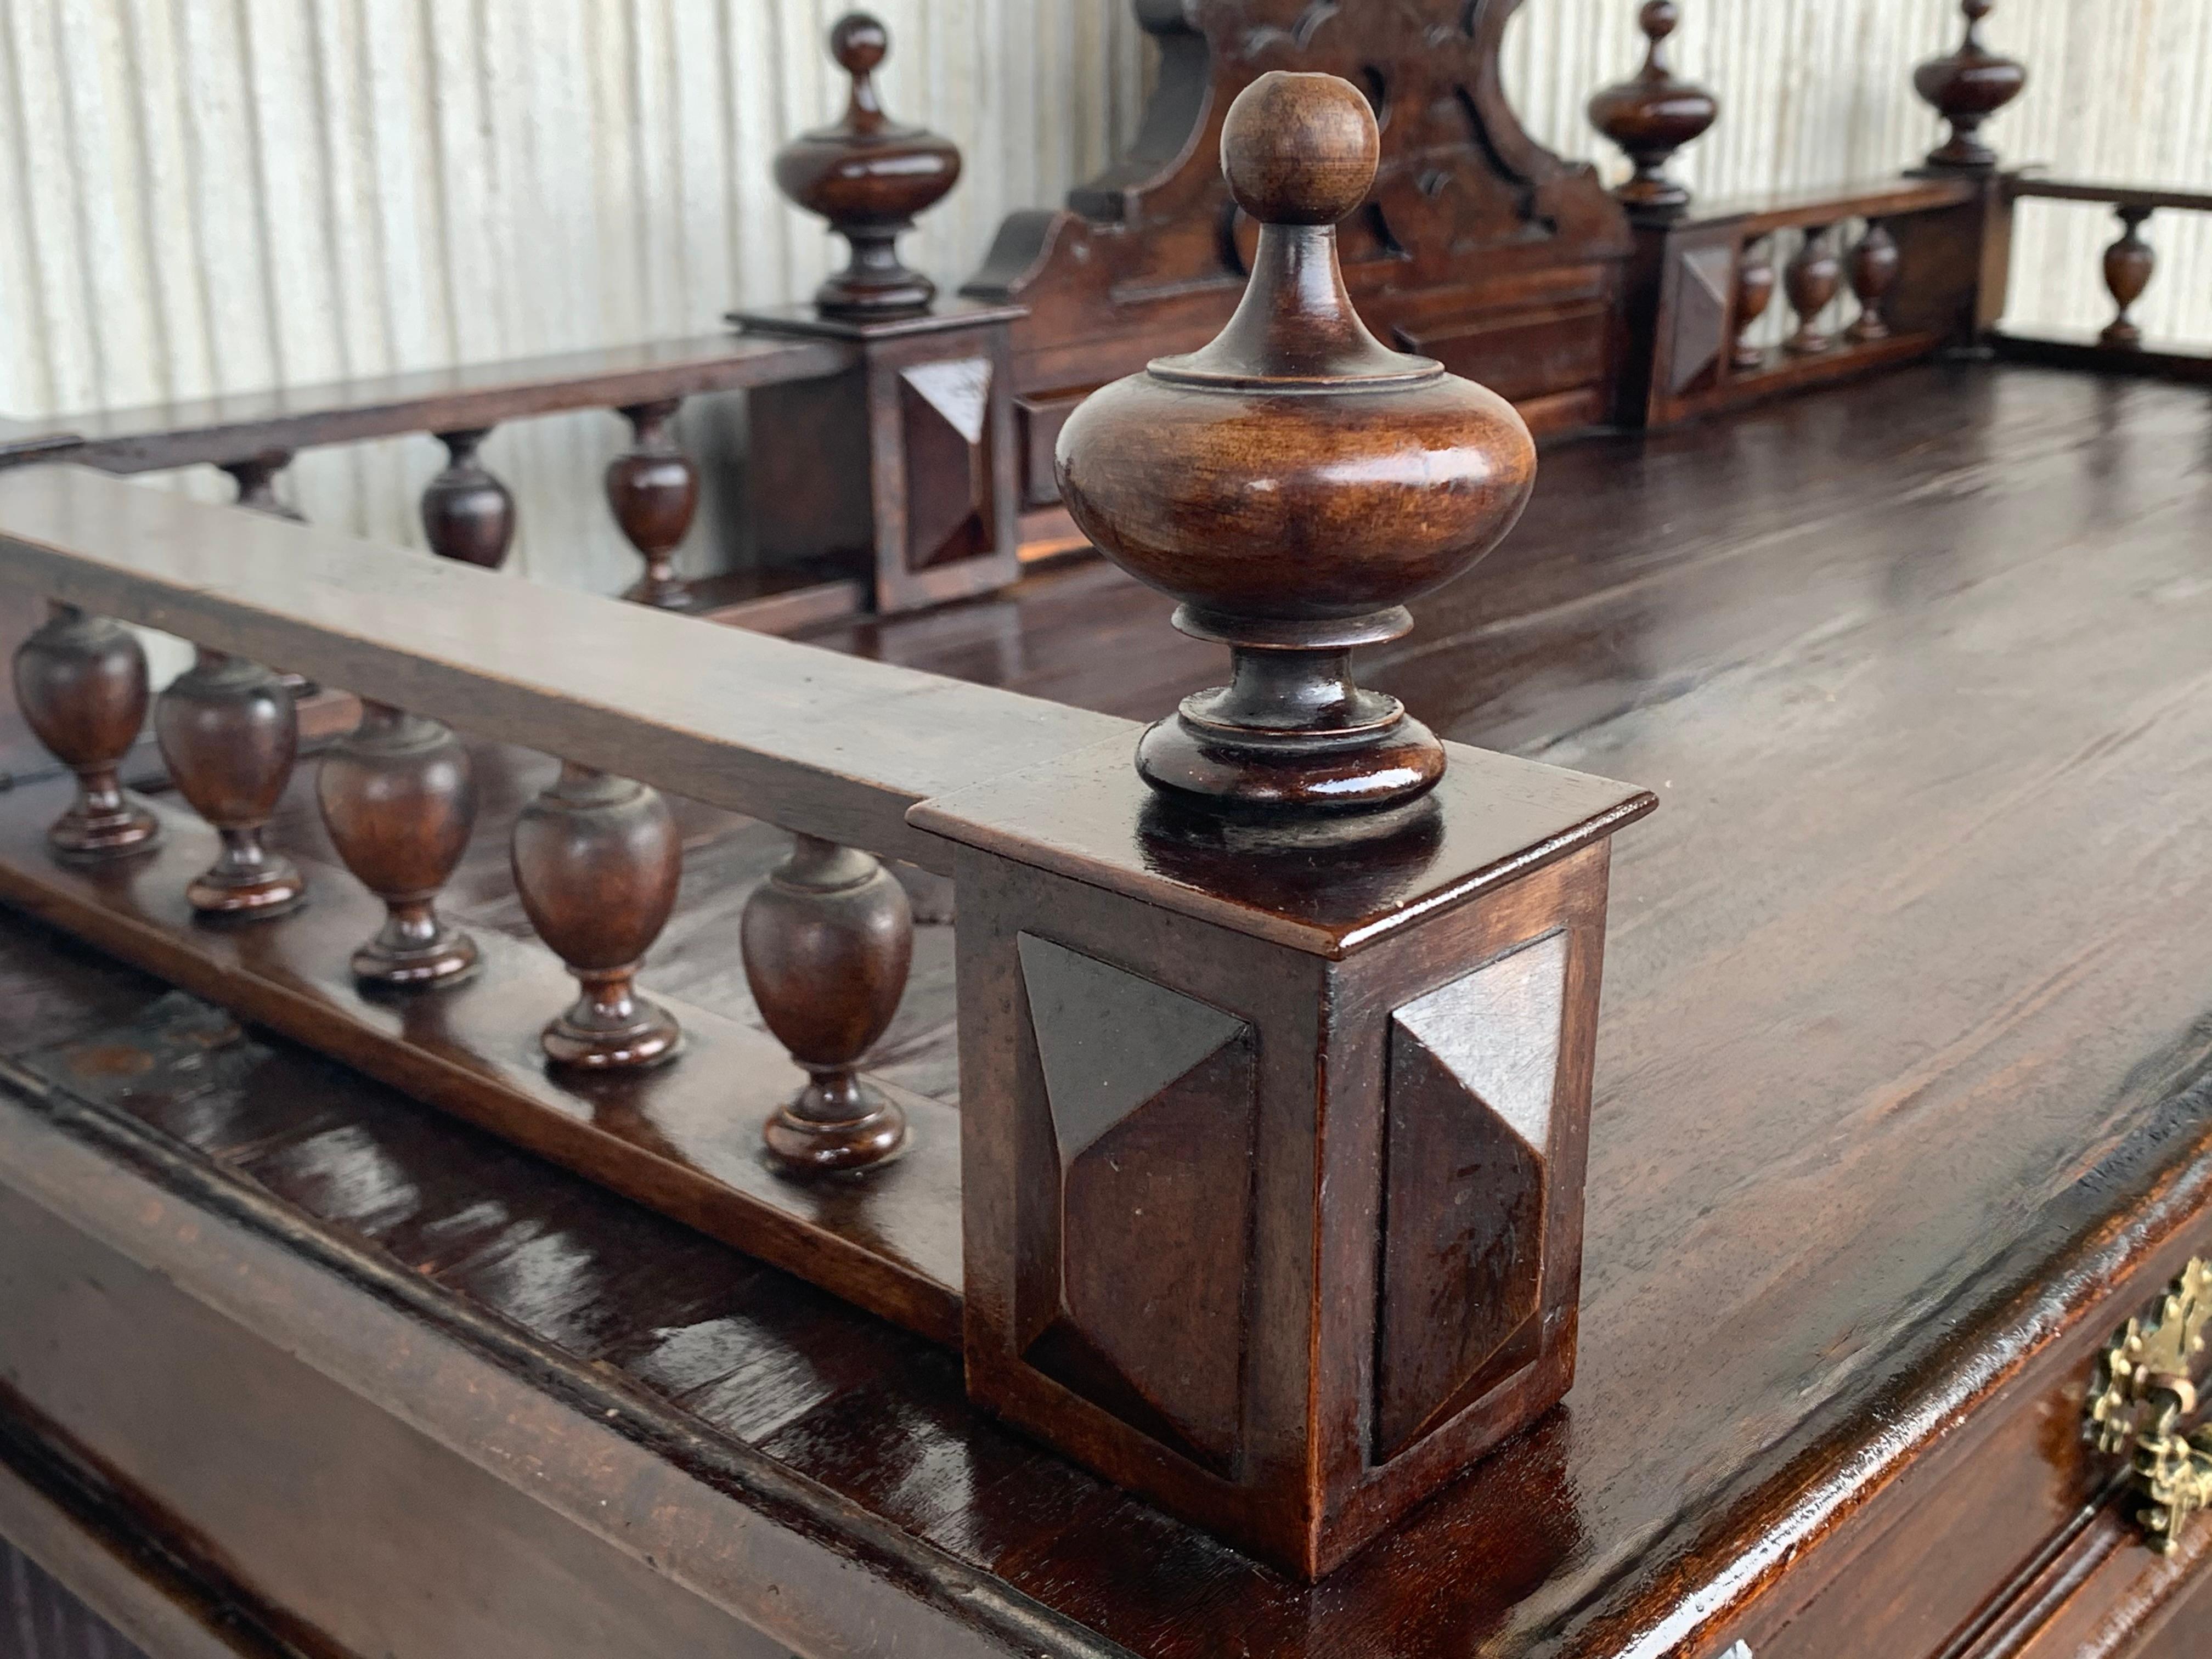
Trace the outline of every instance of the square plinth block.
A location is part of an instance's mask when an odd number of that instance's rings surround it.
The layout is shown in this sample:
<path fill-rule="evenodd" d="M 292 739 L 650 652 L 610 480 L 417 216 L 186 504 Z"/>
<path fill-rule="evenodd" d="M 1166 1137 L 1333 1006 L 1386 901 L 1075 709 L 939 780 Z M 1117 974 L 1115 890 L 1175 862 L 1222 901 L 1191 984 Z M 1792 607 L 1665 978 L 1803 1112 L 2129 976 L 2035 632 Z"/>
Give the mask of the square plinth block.
<path fill-rule="evenodd" d="M 756 388 L 750 395 L 750 484 L 758 556 L 765 566 L 840 566 L 869 576 L 874 609 L 889 614 L 995 591 L 1018 577 L 1016 455 L 1008 325 L 1022 310 L 952 299 L 915 316 L 872 319 L 819 318 L 805 307 L 731 314 L 746 333 L 839 339 L 857 347 L 861 362 L 843 374 Z"/>
<path fill-rule="evenodd" d="M 1562 1396 L 1573 1376 L 1586 1146 L 1611 835 L 1656 805 L 1643 790 L 1456 745 L 1433 797 L 1387 827 L 1271 829 L 1192 820 L 1153 798 L 1122 739 L 914 810 L 916 825 L 957 842 L 966 1360 L 970 1397 L 1104 1475 L 1297 1575 L 1318 1577 Z"/>

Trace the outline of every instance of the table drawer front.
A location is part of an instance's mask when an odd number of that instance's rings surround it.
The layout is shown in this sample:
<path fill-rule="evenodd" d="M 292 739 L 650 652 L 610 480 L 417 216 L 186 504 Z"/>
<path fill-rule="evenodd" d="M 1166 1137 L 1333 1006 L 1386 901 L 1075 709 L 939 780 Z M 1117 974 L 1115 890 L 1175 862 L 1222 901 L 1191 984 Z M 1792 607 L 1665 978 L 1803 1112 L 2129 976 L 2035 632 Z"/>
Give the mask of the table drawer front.
<path fill-rule="evenodd" d="M 2199 1221 L 2156 1250 L 1931 1446 L 1854 1522 L 1838 1528 L 1839 1564 L 1816 1576 L 1820 1586 L 1787 1611 L 1773 1602 L 1748 1619 L 1741 1634 L 1758 1659 L 1838 1659 L 1877 1653 L 1887 1659 L 2076 1659 L 2076 1656 L 2161 1655 L 2157 1633 L 2184 1601 L 2206 1603 L 2193 1617 L 2212 1621 L 2212 1592 L 2197 1593 L 2199 1566 L 2212 1557 L 2212 1516 L 2199 1515 L 2181 1529 L 2179 1548 L 2169 1558 L 2153 1547 L 2139 1519 L 2147 1498 L 2129 1476 L 2129 1457 L 2100 1450 L 2085 1432 L 2090 1396 L 2101 1385 L 2103 1352 L 2128 1320 L 2155 1310 L 2193 1249 L 2212 1254 L 2212 1226 Z M 2201 1376 L 2212 1361 L 2200 1353 L 2195 1365 Z"/>

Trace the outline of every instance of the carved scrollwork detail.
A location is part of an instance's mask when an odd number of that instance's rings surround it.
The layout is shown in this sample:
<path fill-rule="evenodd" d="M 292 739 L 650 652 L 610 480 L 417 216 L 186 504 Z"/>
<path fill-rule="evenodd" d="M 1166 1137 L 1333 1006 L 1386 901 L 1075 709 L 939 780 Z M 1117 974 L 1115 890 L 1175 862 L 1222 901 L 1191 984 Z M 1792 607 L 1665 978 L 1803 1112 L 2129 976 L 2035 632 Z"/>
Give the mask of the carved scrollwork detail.
<path fill-rule="evenodd" d="M 2138 1518 L 2160 1553 L 2172 1553 L 2189 1516 L 2212 1505 L 2212 1426 L 2185 1431 L 2183 1425 L 2198 1409 L 2196 1364 L 2206 1348 L 2208 1327 L 2212 1327 L 2212 1262 L 2193 1258 L 2150 1312 L 2129 1321 L 2101 1355 L 2087 1404 L 2085 1433 L 2103 1452 L 2130 1455 L 2136 1488 L 2146 1502 Z"/>

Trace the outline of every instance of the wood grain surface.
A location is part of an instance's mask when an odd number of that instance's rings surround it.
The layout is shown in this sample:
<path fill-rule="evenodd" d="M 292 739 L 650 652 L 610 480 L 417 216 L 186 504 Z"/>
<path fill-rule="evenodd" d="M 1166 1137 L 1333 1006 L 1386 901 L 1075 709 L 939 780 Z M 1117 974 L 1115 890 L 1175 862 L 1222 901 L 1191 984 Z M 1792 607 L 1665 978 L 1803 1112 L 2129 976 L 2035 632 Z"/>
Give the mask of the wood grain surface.
<path fill-rule="evenodd" d="M 1715 1654 L 1866 1541 L 1913 1466 L 2072 1334 L 2104 1335 L 2113 1305 L 2203 1213 L 2212 1164 L 2201 1085 L 2212 1067 L 2207 829 L 2212 823 L 2212 594 L 2201 550 L 2212 462 L 2202 399 L 2183 388 L 1997 366 L 1930 367 L 1650 440 L 1583 445 L 1549 457 L 1523 527 L 1490 562 L 1421 608 L 1421 630 L 1363 671 L 1458 739 L 1650 784 L 1668 809 L 1620 845 L 1596 1070 L 1579 1374 L 1563 1407 L 1317 1588 L 1297 1588 L 976 1416 L 951 1358 L 450 1122 L 277 1046 L 246 1041 L 206 1084 L 113 1103 L 283 1206 L 420 1276 L 446 1306 L 489 1312 L 670 1403 L 708 1444 L 740 1443 L 1062 1621 L 1039 1651 L 1080 1652 L 1079 1631 L 1145 1656 L 1261 1653 L 1332 1658 Z M 1164 600 L 1093 566 L 957 612 L 838 631 L 850 647 L 1135 715 L 1155 714 L 1213 673 L 1218 655 L 1166 629 Z M 146 1012 L 159 988 L 13 922 L 1 948 L 15 1053 L 94 1036 Z M 703 1001 L 732 929 L 673 940 Z M 505 902 L 481 863 L 456 878 L 454 910 L 477 926 Z M 1839 1614 L 1788 1652 L 1850 1654 L 1853 1624 Z M 482 834 L 515 810 L 488 786 Z M 276 842 L 305 854 L 311 838 L 279 818 Z"/>

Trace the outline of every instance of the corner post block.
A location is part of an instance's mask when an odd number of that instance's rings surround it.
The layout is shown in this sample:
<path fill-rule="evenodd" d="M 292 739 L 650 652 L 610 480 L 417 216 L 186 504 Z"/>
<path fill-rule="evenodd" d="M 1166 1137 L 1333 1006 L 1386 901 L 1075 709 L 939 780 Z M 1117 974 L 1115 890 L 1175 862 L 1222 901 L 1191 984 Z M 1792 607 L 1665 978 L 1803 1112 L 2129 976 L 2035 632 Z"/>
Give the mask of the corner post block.
<path fill-rule="evenodd" d="M 1286 835 L 1188 827 L 1134 773 L 1121 742 L 913 811 L 916 824 L 957 842 L 968 1389 L 973 1399 L 1091 1468 L 1304 1578 L 1327 1571 L 1563 1396 L 1573 1377 L 1588 1125 L 1612 834 L 1656 804 L 1644 791 L 1455 745 L 1435 793 L 1376 834 L 1353 820 Z"/>
<path fill-rule="evenodd" d="M 897 258 L 896 239 L 958 181 L 961 155 L 949 140 L 890 118 L 878 97 L 872 76 L 890 50 L 888 33 L 873 17 L 854 12 L 832 28 L 830 51 L 852 82 L 843 119 L 796 137 L 777 155 L 775 179 L 791 201 L 824 219 L 852 247 L 851 263 L 823 285 L 810 305 L 733 313 L 728 319 L 747 334 L 836 339 L 854 347 L 860 362 L 839 376 L 757 388 L 749 396 L 750 492 L 759 560 L 773 568 L 832 568 L 872 577 L 875 609 L 890 613 L 975 596 L 1007 586 L 1019 574 L 1011 325 L 1026 313 L 1021 307 L 936 298 L 935 283 Z"/>
<path fill-rule="evenodd" d="M 1375 179 L 1380 137 L 1364 95 L 1337 77 L 1273 72 L 1240 93 L 1223 125 L 1224 175 L 1260 231 L 1252 280 L 1216 341 L 1096 392 L 1060 431 L 1055 473 L 1074 521 L 1116 565 L 1180 601 L 1176 626 L 1230 647 L 1230 684 L 1193 695 L 1129 750 L 1120 739 L 911 810 L 909 821 L 957 844 L 966 1368 L 970 1396 L 1108 1476 L 1303 1577 L 1318 1577 L 1562 1396 L 1572 1376 L 1585 1158 L 1610 836 L 1656 804 L 1646 792 L 1442 742 L 1395 698 L 1356 683 L 1351 651 L 1411 628 L 1407 603 L 1474 565 L 1511 529 L 1534 481 L 1534 442 L 1510 404 L 1431 360 L 1389 350 L 1364 326 L 1340 281 L 1335 234 Z"/>

